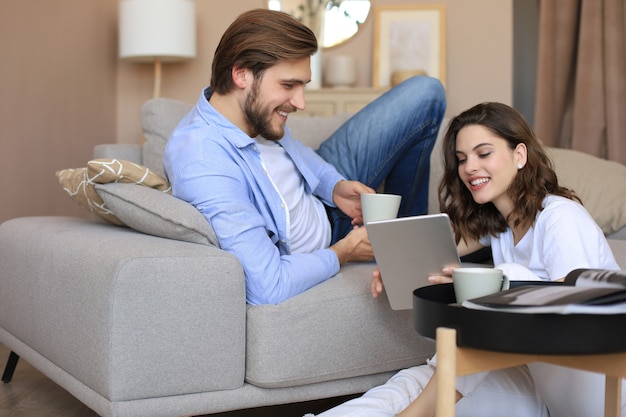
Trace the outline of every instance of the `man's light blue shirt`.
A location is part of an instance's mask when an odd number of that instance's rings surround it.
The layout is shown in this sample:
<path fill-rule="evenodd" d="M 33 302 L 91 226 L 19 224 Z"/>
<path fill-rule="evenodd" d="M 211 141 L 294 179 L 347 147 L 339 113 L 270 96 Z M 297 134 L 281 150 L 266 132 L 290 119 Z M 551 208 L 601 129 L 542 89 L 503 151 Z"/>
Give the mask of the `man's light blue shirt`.
<path fill-rule="evenodd" d="M 212 91 L 208 87 L 202 93 L 196 105 L 185 117 L 171 135 L 164 154 L 164 168 L 173 189 L 173 195 L 194 205 L 210 222 L 218 238 L 221 248 L 235 255 L 243 265 L 246 281 L 247 301 L 251 304 L 277 304 L 335 275 L 340 267 L 336 254 L 331 249 L 323 249 L 307 254 L 291 254 L 288 224 L 288 211 L 264 168 L 256 142 L 212 107 L 208 100 Z M 312 150 L 293 138 L 288 127 L 279 143 L 291 158 L 304 180 L 306 191 L 320 198 L 326 204 L 333 207 L 332 192 L 337 182 L 344 179 L 331 164 L 326 162 Z"/>

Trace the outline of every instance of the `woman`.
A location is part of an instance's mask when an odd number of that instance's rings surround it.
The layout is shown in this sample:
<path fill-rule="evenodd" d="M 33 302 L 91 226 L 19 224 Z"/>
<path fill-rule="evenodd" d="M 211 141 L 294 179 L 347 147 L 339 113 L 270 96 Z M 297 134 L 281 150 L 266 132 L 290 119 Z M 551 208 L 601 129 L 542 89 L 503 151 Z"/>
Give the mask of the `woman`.
<path fill-rule="evenodd" d="M 502 267 L 512 279 L 562 280 L 572 269 L 581 268 L 619 269 L 602 231 L 583 207 L 573 191 L 559 185 L 551 162 L 539 140 L 521 115 L 510 107 L 499 103 L 482 103 L 463 112 L 451 121 L 443 141 L 444 172 L 439 188 L 441 210 L 450 216 L 461 256 L 490 245 L 495 266 Z M 529 367 L 524 366 L 466 376 L 457 378 L 457 416 L 548 416 L 547 407 L 551 417 L 586 417 L 602 415 L 604 378 L 599 375 L 542 364 L 534 364 Z M 323 413 L 319 417 L 344 416 L 434 416 L 436 365 L 436 357 L 427 364 L 400 371 L 385 384 L 372 389 L 362 396 Z M 452 268 L 446 268 L 442 275 L 429 277 L 432 283 L 451 282 Z M 382 291 L 382 280 L 377 269 L 372 284 L 372 293 L 376 298 Z"/>

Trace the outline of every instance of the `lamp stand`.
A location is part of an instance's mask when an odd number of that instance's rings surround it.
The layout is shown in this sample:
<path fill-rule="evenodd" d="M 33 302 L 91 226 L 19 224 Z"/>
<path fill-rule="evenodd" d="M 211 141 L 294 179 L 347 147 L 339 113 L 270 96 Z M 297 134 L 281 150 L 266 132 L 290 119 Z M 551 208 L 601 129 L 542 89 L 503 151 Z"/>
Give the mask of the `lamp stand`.
<path fill-rule="evenodd" d="M 154 83 L 153 98 L 157 98 L 160 97 L 161 93 L 161 79 L 162 67 L 161 69 L 162 64 L 161 59 L 157 58 L 155 60 L 154 66 L 155 64 L 154 71 Z"/>

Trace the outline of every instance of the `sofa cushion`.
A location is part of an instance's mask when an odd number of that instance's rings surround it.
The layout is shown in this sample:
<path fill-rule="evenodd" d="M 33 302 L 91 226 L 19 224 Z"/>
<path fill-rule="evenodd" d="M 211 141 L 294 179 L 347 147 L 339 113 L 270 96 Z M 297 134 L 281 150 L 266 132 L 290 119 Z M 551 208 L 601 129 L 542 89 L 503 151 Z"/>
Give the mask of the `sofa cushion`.
<path fill-rule="evenodd" d="M 166 98 L 154 98 L 143 104 L 141 113 L 142 119 L 142 125 L 145 141 L 143 148 L 143 164 L 148 167 L 161 176 L 165 177 L 162 160 L 167 141 L 171 133 L 181 120 L 191 109 L 193 105 L 178 100 Z"/>
<path fill-rule="evenodd" d="M 611 234 L 626 226 L 626 166 L 619 163 L 603 159 L 581 152 L 569 149 L 549 148 L 548 151 L 554 163 L 561 184 L 574 190 L 580 197 L 585 207 L 606 235 Z"/>
<path fill-rule="evenodd" d="M 613 239 L 609 238 L 607 240 L 617 262 L 621 270 L 626 270 L 626 240 L 620 239 Z"/>
<path fill-rule="evenodd" d="M 385 294 L 374 300 L 370 292 L 370 277 L 375 267 L 374 263 L 352 263 L 344 266 L 336 276 L 278 305 L 248 306 L 247 321 L 247 342 L 246 381 L 258 386 L 272 388 L 300 385 L 397 370 L 423 363 L 434 352 L 432 342 L 418 335 L 412 325 L 412 310 L 392 311 Z"/>
<path fill-rule="evenodd" d="M 287 125 L 291 130 L 292 136 L 307 146 L 317 150 L 321 143 L 325 140 L 353 115 L 352 113 L 341 113 L 336 115 L 328 117 L 322 117 L 318 116 L 312 117 L 290 116 L 287 121 Z"/>
<path fill-rule="evenodd" d="M 439 182 L 443 174 L 443 164 L 442 145 L 444 136 L 451 119 L 450 117 L 444 118 L 440 127 L 436 141 L 431 154 L 430 163 L 429 191 L 428 198 L 428 213 L 440 213 L 438 195 L 438 188 Z"/>
<path fill-rule="evenodd" d="M 140 232 L 171 239 L 207 245 L 219 246 L 216 236 L 210 224 L 198 210 L 190 204 L 170 195 L 151 188 L 141 187 L 132 184 L 111 183 L 95 185 L 96 190 L 113 213 L 126 225 Z"/>
<path fill-rule="evenodd" d="M 87 167 L 79 168 L 71 168 L 57 171 L 56 175 L 62 187 L 78 204 L 107 221 L 111 223 L 123 226 L 125 225 L 104 202 L 95 189 L 95 184 L 116 183 L 129 183 L 157 189 L 167 193 L 171 192 L 171 188 L 165 179 L 143 166 L 127 161 L 109 158 L 92 160 L 87 163 Z"/>

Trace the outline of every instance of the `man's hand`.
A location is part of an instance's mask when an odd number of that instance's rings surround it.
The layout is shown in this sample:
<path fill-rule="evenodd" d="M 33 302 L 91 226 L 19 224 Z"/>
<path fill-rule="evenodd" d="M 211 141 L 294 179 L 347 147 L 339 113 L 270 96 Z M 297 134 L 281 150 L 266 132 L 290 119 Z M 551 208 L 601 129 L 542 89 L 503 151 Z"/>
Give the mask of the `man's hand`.
<path fill-rule="evenodd" d="M 354 225 L 358 225 L 362 224 L 362 215 L 360 195 L 363 193 L 375 193 L 375 190 L 357 181 L 341 180 L 335 186 L 333 192 L 333 201 L 340 210 L 348 216 L 352 218 L 352 222 Z"/>
<path fill-rule="evenodd" d="M 340 265 L 342 265 L 348 262 L 358 262 L 371 261 L 374 257 L 372 248 L 365 227 L 355 227 L 348 235 L 330 247 L 337 255 Z"/>

